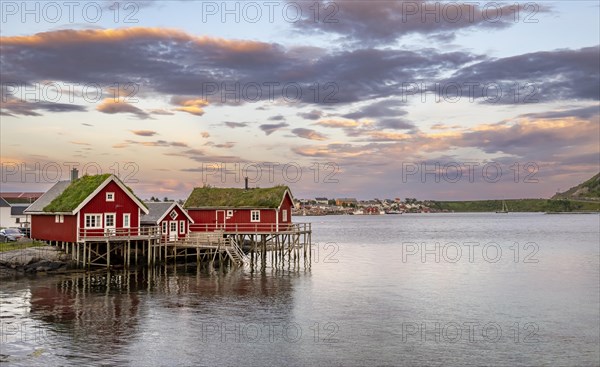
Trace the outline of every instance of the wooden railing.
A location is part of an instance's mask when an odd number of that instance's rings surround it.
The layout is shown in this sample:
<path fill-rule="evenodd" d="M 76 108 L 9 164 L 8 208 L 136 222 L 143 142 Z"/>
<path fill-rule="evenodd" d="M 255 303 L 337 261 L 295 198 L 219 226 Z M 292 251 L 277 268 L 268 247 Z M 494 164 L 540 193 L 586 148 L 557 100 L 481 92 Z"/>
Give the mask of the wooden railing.
<path fill-rule="evenodd" d="M 210 232 L 221 231 L 227 233 L 263 233 L 286 232 L 307 232 L 311 231 L 311 223 L 292 223 L 294 224 L 287 223 L 283 224 L 261 223 L 227 223 L 223 224 L 219 223 L 206 223 L 202 224 L 190 224 L 189 229 L 192 232 Z"/>
<path fill-rule="evenodd" d="M 90 239 L 111 238 L 121 238 L 125 239 L 130 238 L 160 238 L 161 234 L 160 226 L 149 226 L 147 227 L 117 228 L 103 229 L 105 228 L 83 229 L 79 229 L 79 236 L 80 240 Z"/>

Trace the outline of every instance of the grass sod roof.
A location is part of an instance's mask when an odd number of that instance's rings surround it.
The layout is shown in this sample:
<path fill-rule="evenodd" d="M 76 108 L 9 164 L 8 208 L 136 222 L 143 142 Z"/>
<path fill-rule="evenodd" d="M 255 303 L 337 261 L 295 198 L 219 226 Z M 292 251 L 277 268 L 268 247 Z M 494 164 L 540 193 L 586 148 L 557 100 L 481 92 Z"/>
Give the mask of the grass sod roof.
<path fill-rule="evenodd" d="M 58 196 L 47 205 L 43 208 L 44 212 L 71 212 L 74 210 L 109 177 L 112 175 L 110 174 L 103 174 L 99 175 L 84 176 L 74 181 Z M 140 201 L 130 188 L 126 186 L 131 193 L 135 197 L 145 206 L 141 200 Z"/>
<path fill-rule="evenodd" d="M 283 198 L 284 193 L 289 190 L 287 186 L 280 185 L 270 188 L 254 188 L 246 190 L 239 188 L 225 188 L 203 187 L 194 189 L 184 204 L 184 208 L 220 208 L 224 207 L 239 208 L 278 208 Z"/>

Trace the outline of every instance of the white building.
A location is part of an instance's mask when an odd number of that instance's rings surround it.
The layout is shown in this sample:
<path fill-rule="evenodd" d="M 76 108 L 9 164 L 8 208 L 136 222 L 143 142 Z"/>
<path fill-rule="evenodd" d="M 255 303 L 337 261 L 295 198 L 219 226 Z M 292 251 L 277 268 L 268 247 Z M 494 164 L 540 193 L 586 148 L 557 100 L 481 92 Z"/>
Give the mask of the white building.
<path fill-rule="evenodd" d="M 0 227 L 6 228 L 10 227 L 14 227 L 14 221 L 11 216 L 11 206 L 7 201 L 2 198 L 0 198 Z"/>

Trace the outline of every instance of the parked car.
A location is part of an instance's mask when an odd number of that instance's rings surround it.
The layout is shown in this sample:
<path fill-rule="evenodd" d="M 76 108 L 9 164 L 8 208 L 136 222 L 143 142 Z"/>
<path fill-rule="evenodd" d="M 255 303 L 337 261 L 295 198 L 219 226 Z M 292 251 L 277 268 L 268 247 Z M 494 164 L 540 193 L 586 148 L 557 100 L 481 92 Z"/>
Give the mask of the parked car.
<path fill-rule="evenodd" d="M 0 229 L 0 237 L 4 242 L 13 241 L 17 241 L 24 237 L 24 235 L 16 228 L 8 228 L 4 229 Z"/>
<path fill-rule="evenodd" d="M 24 235 L 24 237 L 30 238 L 31 234 L 31 229 L 27 227 L 21 227 L 23 228 L 19 228 L 20 232 Z"/>

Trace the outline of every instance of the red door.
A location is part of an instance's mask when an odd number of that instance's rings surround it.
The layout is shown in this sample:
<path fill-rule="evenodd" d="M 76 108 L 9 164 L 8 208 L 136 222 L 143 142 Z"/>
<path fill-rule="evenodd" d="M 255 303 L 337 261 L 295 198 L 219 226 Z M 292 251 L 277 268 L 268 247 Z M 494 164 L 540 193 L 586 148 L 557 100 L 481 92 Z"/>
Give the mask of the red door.
<path fill-rule="evenodd" d="M 216 228 L 219 229 L 223 229 L 225 228 L 225 224 L 226 216 L 225 210 L 217 210 L 216 213 Z"/>

